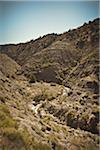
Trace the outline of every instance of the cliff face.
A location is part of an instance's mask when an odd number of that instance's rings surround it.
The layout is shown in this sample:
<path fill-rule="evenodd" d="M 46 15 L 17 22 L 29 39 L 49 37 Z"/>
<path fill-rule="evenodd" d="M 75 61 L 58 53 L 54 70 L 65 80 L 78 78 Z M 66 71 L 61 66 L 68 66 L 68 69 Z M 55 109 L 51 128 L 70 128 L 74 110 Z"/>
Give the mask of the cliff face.
<path fill-rule="evenodd" d="M 85 150 L 94 150 L 98 149 L 99 139 L 98 135 L 99 131 L 99 88 L 98 82 L 99 78 L 99 19 L 97 19 L 92 22 L 86 23 L 82 26 L 76 29 L 58 35 L 56 34 L 50 34 L 31 41 L 27 43 L 23 43 L 15 45 L 6 45 L 0 46 L 0 148 L 10 150 L 14 149 L 31 150 L 66 150 L 76 150 L 80 149 Z"/>

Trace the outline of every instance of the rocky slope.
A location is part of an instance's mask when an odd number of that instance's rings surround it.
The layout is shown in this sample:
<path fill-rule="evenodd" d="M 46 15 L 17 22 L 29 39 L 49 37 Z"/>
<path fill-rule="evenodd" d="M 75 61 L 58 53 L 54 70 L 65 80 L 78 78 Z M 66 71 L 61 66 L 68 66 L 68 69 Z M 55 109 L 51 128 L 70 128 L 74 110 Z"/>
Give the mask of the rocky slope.
<path fill-rule="evenodd" d="M 99 94 L 98 90 L 99 70 L 98 53 L 99 43 L 99 25 L 98 27 L 99 18 L 88 24 L 85 23 L 83 26 L 78 28 L 59 35 L 53 34 L 47 35 L 43 37 L 36 40 L 21 44 L 13 45 L 5 45 L 0 47 L 0 150 L 6 149 L 9 150 L 16 149 L 27 150 L 88 150 L 99 150 Z"/>
<path fill-rule="evenodd" d="M 91 74 L 98 76 L 97 74 L 98 66 L 98 55 L 99 30 L 99 20 L 97 19 L 87 24 L 85 23 L 83 26 L 65 33 L 58 35 L 53 34 L 44 36 L 34 41 L 31 41 L 27 43 L 23 44 L 13 45 L 9 45 L 1 46 L 1 50 L 4 54 L 5 53 L 14 59 L 21 65 L 22 65 L 22 70 L 21 72 L 25 74 L 28 78 L 33 79 L 38 81 L 42 80 L 47 82 L 51 82 L 52 81 L 58 83 L 67 83 L 72 81 L 73 82 L 71 83 L 81 81 L 79 80 L 77 81 L 76 77 L 78 76 L 78 79 L 88 76 Z"/>

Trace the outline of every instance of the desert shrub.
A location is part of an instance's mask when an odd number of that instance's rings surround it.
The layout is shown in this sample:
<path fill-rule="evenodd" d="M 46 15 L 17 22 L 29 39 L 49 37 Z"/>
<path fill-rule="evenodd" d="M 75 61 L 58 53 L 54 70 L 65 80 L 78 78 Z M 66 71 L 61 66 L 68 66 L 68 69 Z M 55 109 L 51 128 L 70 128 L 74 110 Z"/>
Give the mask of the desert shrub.
<path fill-rule="evenodd" d="M 41 94 L 35 95 L 34 99 L 33 97 L 33 102 L 34 100 L 37 105 L 38 103 L 39 105 L 40 101 L 45 101 L 46 97 L 46 95 L 44 94 L 39 93 Z"/>
<path fill-rule="evenodd" d="M 4 128 L 2 131 L 2 138 L 1 143 L 2 141 L 2 147 L 5 149 L 16 149 L 14 150 L 19 149 L 27 150 L 27 149 L 31 150 L 32 146 L 31 147 L 33 140 L 33 139 L 30 135 L 26 129 L 23 129 L 23 131 L 18 131 L 17 129 L 13 128 Z"/>
<path fill-rule="evenodd" d="M 56 86 L 56 83 L 52 83 L 54 82 L 50 83 L 51 86 Z"/>
<path fill-rule="evenodd" d="M 33 149 L 34 150 L 51 150 L 51 149 L 48 143 L 44 142 L 41 142 L 36 140 L 32 143 Z"/>
<path fill-rule="evenodd" d="M 80 49 L 84 47 L 85 44 L 84 41 L 80 40 L 80 42 L 79 40 L 77 44 L 78 48 L 80 48 Z"/>
<path fill-rule="evenodd" d="M 4 96 L 0 96 L 0 101 L 3 103 L 5 103 L 5 97 Z"/>
<path fill-rule="evenodd" d="M 4 113 L 0 113 L 0 118 L 1 116 L 0 123 L 0 128 L 13 127 L 17 128 L 17 124 L 16 121 L 11 118 L 7 117 L 6 118 Z"/>
<path fill-rule="evenodd" d="M 36 78 L 35 75 L 32 75 L 30 79 L 29 83 L 35 83 L 36 82 Z"/>
<path fill-rule="evenodd" d="M 51 66 L 51 64 L 49 62 L 44 62 L 42 66 L 42 68 L 47 68 Z M 47 57 L 46 59 L 43 59 L 46 61 Z"/>
<path fill-rule="evenodd" d="M 18 126 L 16 121 L 12 118 L 8 109 L 6 105 L 1 105 L 0 108 L 0 128 L 4 128 L 11 127 L 17 128 L 17 126 Z"/>
<path fill-rule="evenodd" d="M 77 123 L 78 125 L 77 118 L 75 117 L 75 113 L 73 112 L 69 112 L 67 116 L 67 125 L 72 127 L 73 128 L 77 128 Z"/>
<path fill-rule="evenodd" d="M 0 112 L 4 112 L 6 115 L 10 115 L 10 114 L 9 110 L 7 106 L 2 104 L 1 106 L 0 104 Z"/>
<path fill-rule="evenodd" d="M 43 87 L 42 91 L 34 96 L 33 101 L 37 104 L 41 103 L 39 102 L 42 101 L 46 101 L 44 100 L 50 101 L 56 98 L 57 95 L 54 93 L 50 92 L 44 88 Z"/>
<path fill-rule="evenodd" d="M 9 138 L 7 139 L 13 142 L 15 142 L 16 140 L 16 142 L 23 139 L 22 138 L 22 137 L 20 132 L 14 128 L 4 128 L 6 129 L 2 130 L 2 133 L 4 137 Z"/>
<path fill-rule="evenodd" d="M 29 133 L 27 129 L 28 128 L 23 128 L 25 129 L 21 132 L 21 136 L 23 137 L 23 140 L 26 146 L 27 146 L 31 145 L 34 140 L 34 139 Z"/>

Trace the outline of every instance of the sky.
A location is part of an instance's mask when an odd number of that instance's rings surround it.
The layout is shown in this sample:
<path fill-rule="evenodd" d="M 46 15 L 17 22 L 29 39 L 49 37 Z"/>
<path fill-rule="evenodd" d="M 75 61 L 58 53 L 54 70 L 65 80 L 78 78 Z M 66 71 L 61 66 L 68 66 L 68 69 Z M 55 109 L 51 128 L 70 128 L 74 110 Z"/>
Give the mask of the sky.
<path fill-rule="evenodd" d="M 62 1 L 64 2 L 58 1 L 59 2 L 55 1 L 56 2 L 50 1 L 20 1 L 22 2 L 14 1 L 0 1 L 0 44 L 17 43 L 31 41 L 29 40 L 35 39 L 46 34 L 53 33 L 62 33 L 69 30 L 70 29 L 76 28 L 80 26 L 86 22 L 91 21 L 98 17 L 99 17 L 98 11 L 99 7 L 98 1 Z"/>

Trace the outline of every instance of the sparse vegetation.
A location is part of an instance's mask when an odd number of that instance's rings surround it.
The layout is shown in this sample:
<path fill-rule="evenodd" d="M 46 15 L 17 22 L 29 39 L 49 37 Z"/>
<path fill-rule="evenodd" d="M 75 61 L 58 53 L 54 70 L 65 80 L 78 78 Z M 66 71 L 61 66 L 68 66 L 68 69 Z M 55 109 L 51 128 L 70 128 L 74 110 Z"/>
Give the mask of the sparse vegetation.
<path fill-rule="evenodd" d="M 68 150 L 74 150 L 79 149 L 86 150 L 97 150 L 99 146 L 99 138 L 98 134 L 99 128 L 99 103 L 98 98 L 99 94 L 98 87 L 98 77 L 99 73 L 98 62 L 98 43 L 99 39 L 98 28 L 98 18 L 89 24 L 85 24 L 77 29 L 71 30 L 62 34 L 50 34 L 31 41 L 27 43 L 20 44 L 14 45 L 6 45 L 0 46 L 0 149 L 5 150 Z"/>

